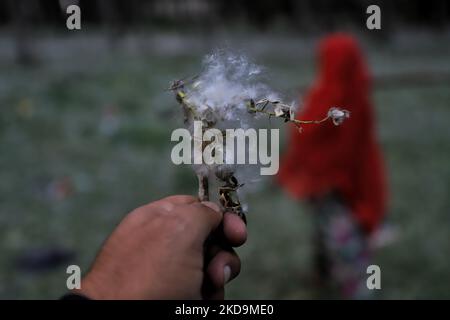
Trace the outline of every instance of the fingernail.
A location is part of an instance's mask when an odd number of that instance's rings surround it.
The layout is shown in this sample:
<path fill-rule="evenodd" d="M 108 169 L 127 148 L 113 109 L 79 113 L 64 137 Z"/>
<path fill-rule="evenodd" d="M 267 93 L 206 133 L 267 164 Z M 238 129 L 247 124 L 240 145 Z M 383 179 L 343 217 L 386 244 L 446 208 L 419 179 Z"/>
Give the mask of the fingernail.
<path fill-rule="evenodd" d="M 224 267 L 224 284 L 228 283 L 231 277 L 231 269 L 228 265 Z"/>
<path fill-rule="evenodd" d="M 215 211 L 220 212 L 221 212 L 220 207 L 216 204 L 212 202 L 206 201 L 202 202 L 200 202 L 204 205 L 210 208 Z"/>

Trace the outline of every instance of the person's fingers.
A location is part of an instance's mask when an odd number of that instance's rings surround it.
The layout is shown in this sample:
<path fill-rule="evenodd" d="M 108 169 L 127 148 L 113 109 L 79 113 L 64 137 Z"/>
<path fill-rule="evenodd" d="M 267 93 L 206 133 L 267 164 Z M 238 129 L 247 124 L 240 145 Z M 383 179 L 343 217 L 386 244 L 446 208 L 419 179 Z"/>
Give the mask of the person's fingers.
<path fill-rule="evenodd" d="M 190 195 L 172 195 L 174 196 L 169 196 L 165 198 L 161 199 L 167 202 L 170 202 L 177 205 L 194 203 L 195 202 L 199 202 L 198 198 Z"/>
<path fill-rule="evenodd" d="M 206 244 L 204 252 L 204 256 L 206 265 L 205 269 L 206 268 L 210 261 L 220 252 L 224 250 L 226 250 L 229 248 L 224 248 L 219 245 L 219 243 L 214 241 L 214 237 L 209 237 L 211 238 L 208 238 L 205 244 Z"/>
<path fill-rule="evenodd" d="M 225 296 L 225 292 L 224 288 L 218 288 L 220 289 L 215 289 L 206 296 L 203 298 L 210 300 L 224 300 Z"/>
<path fill-rule="evenodd" d="M 230 245 L 235 247 L 241 245 L 246 242 L 247 236 L 247 229 L 245 224 L 243 220 L 237 215 L 233 213 L 224 213 L 223 224 L 223 232 L 226 240 Z"/>
<path fill-rule="evenodd" d="M 204 242 L 211 232 L 215 230 L 220 224 L 223 218 L 223 215 L 219 207 L 215 204 L 211 202 L 196 202 L 186 205 L 181 205 L 176 207 L 176 211 L 183 215 L 188 221 L 189 232 L 198 232 L 201 236 L 201 240 Z"/>
<path fill-rule="evenodd" d="M 188 195 L 172 195 L 153 202 L 148 205 L 154 207 L 159 207 L 169 211 L 173 210 L 174 207 L 178 205 L 185 205 L 197 202 L 199 202 L 198 198 Z"/>
<path fill-rule="evenodd" d="M 205 277 L 202 284 L 202 298 L 206 300 L 223 300 L 225 295 L 224 288 L 223 286 L 219 288 L 218 288 L 213 284 L 209 278 L 210 277 Z"/>
<path fill-rule="evenodd" d="M 204 204 L 203 205 L 208 207 L 215 211 L 220 212 L 221 212 L 221 209 L 220 208 L 216 203 L 208 201 L 204 201 L 200 203 Z"/>
<path fill-rule="evenodd" d="M 227 283 L 233 279 L 238 275 L 240 271 L 241 265 L 240 259 L 234 251 L 219 251 L 210 262 L 207 267 L 206 272 L 209 279 L 215 288 L 219 289 L 224 287 L 226 283 Z"/>

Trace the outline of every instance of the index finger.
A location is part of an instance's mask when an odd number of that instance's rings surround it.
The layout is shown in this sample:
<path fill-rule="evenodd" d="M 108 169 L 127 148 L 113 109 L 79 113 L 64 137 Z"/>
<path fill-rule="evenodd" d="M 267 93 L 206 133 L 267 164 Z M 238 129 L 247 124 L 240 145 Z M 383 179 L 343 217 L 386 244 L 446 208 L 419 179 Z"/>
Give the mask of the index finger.
<path fill-rule="evenodd" d="M 168 196 L 157 201 L 160 201 L 169 202 L 177 205 L 188 204 L 196 202 L 199 202 L 198 198 L 190 195 L 170 195 L 172 196 Z"/>
<path fill-rule="evenodd" d="M 169 211 L 173 209 L 175 206 L 182 205 L 187 205 L 192 203 L 199 202 L 198 198 L 188 195 L 173 195 L 169 196 L 153 202 L 148 205 L 155 206 L 159 206 Z"/>
<path fill-rule="evenodd" d="M 224 214 L 223 223 L 223 233 L 227 242 L 232 246 L 236 247 L 244 244 L 247 238 L 247 229 L 246 225 L 242 219 L 238 215 L 233 213 L 228 212 Z"/>

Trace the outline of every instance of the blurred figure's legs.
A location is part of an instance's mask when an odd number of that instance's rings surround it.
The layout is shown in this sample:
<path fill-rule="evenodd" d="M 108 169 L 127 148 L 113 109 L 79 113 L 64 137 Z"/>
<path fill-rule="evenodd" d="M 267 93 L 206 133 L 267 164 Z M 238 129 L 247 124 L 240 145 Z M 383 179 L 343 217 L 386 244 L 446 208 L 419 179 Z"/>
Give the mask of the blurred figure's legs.
<path fill-rule="evenodd" d="M 313 237 L 314 245 L 314 269 L 317 278 L 317 282 L 322 298 L 364 299 L 371 298 L 370 292 L 366 286 L 366 269 L 369 263 L 369 259 L 370 255 L 366 236 L 362 232 L 354 219 L 349 209 L 345 206 L 337 195 L 329 195 L 323 198 L 311 201 L 311 205 L 314 224 L 314 233 Z"/>

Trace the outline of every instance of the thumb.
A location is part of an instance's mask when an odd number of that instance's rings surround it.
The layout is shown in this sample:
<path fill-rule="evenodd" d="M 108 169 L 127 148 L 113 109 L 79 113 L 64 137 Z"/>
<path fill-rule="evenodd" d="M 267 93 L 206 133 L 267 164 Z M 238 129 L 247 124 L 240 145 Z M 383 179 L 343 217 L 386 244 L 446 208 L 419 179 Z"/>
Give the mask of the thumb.
<path fill-rule="evenodd" d="M 202 202 L 200 203 L 196 202 L 185 206 L 186 208 L 184 214 L 189 216 L 189 232 L 192 232 L 196 234 L 201 238 L 200 240 L 205 241 L 210 234 L 220 225 L 223 219 L 223 214 L 220 209 L 218 205 L 212 202 Z"/>

